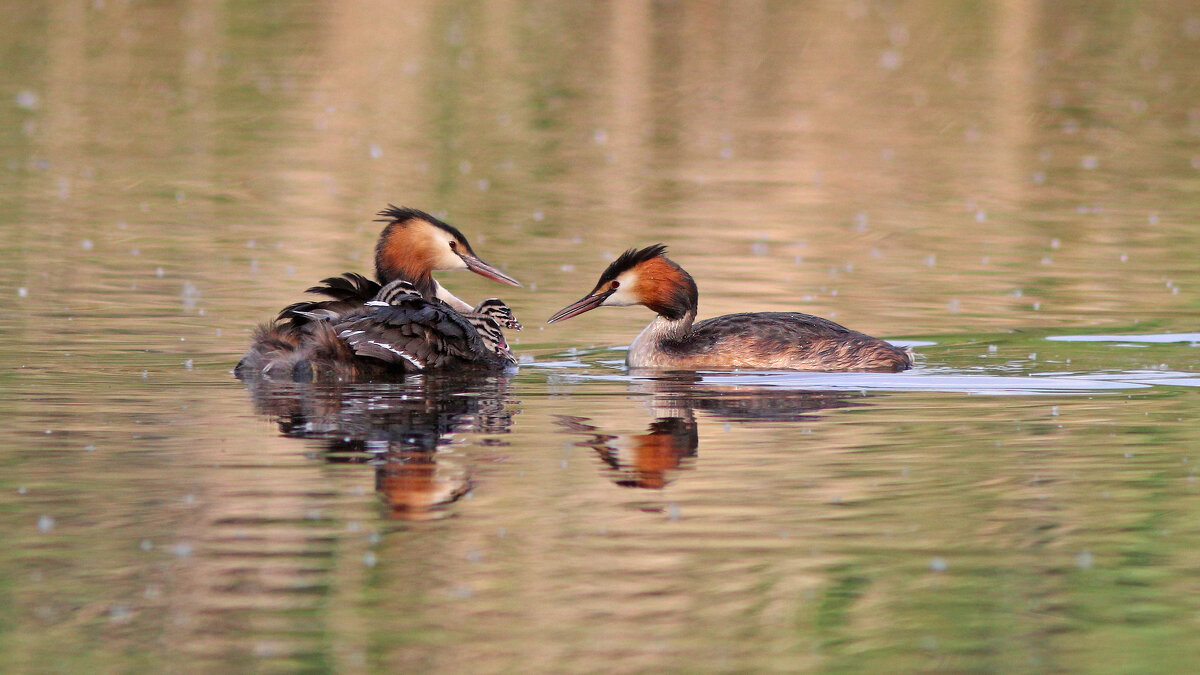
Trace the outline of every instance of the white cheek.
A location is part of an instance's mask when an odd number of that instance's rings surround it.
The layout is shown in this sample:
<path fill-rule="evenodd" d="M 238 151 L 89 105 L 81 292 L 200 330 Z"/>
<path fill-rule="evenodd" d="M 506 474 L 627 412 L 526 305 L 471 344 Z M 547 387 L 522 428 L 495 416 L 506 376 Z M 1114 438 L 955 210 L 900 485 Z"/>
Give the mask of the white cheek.
<path fill-rule="evenodd" d="M 616 292 L 606 298 L 602 304 L 604 306 L 628 306 L 638 304 L 638 300 L 632 292 L 627 286 L 620 286 Z"/>
<path fill-rule="evenodd" d="M 438 252 L 436 256 L 435 269 L 442 270 L 449 270 L 462 269 L 466 268 L 466 264 L 461 257 L 454 252 L 450 247 L 451 242 L 453 241 L 449 234 L 439 230 L 436 234 L 436 242 L 434 245 Z"/>
<path fill-rule="evenodd" d="M 464 269 L 468 268 L 465 261 L 451 250 L 447 247 L 445 253 L 442 257 L 440 268 L 445 270 Z"/>

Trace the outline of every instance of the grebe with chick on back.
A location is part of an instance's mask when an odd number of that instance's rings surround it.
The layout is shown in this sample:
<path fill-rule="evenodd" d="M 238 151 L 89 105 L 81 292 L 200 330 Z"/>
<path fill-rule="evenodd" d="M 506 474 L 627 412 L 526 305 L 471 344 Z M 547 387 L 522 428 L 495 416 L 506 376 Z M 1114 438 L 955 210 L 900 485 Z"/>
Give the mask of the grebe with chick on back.
<path fill-rule="evenodd" d="M 553 315 L 547 323 L 565 320 L 601 306 L 644 305 L 659 315 L 630 343 L 626 361 L 629 367 L 683 370 L 784 369 L 811 371 L 901 371 L 912 367 L 912 352 L 820 317 L 794 312 L 770 312 L 729 314 L 695 322 L 699 294 L 692 276 L 665 256 L 666 245 L 658 244 L 641 249 L 629 249 L 608 266 L 591 293 Z"/>
<path fill-rule="evenodd" d="M 500 369 L 516 363 L 500 328 L 521 329 L 507 304 L 493 297 L 474 307 L 452 295 L 433 278 L 433 271 L 467 269 L 492 280 L 520 287 L 520 283 L 478 257 L 458 228 L 416 209 L 391 206 L 378 214 L 387 225 L 379 236 L 375 255 L 376 281 L 352 272 L 326 279 L 307 291 L 326 296 L 329 300 L 299 302 L 285 307 L 274 321 L 259 327 L 249 350 L 234 370 L 239 377 L 258 376 L 298 380 L 374 378 L 430 369 Z"/>

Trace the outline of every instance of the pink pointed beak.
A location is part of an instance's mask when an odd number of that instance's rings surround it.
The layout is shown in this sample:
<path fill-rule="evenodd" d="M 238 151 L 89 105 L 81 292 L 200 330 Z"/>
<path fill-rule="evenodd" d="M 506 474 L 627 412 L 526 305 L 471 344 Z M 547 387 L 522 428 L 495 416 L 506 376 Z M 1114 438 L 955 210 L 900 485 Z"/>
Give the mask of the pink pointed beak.
<path fill-rule="evenodd" d="M 508 285 L 520 287 L 520 282 L 491 265 L 472 255 L 460 253 L 458 254 L 466 265 L 467 269 L 486 278 L 503 283 Z"/>
<path fill-rule="evenodd" d="M 589 295 L 569 305 L 558 312 L 548 319 L 546 323 L 552 323 L 574 317 L 601 306 L 606 299 L 616 290 L 614 288 L 606 291 Z"/>

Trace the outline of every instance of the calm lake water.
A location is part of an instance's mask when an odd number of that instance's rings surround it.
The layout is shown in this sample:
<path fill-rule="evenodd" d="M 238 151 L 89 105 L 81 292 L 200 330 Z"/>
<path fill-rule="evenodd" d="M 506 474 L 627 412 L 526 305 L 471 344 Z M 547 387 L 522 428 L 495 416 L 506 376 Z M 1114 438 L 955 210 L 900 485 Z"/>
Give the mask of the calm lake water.
<path fill-rule="evenodd" d="M 329 2 L 5 2 L 0 18 L 0 672 L 949 672 L 1174 673 L 1192 671 L 1200 655 L 1200 350 L 1200 11 L 1193 2 L 496 2 L 336 3 Z M 254 328 L 324 276 L 370 269 L 376 212 L 391 202 L 427 209 L 463 229 L 479 253 L 526 284 L 514 290 L 462 272 L 441 278 L 461 298 L 505 297 L 526 327 L 509 338 L 522 363 L 518 372 L 473 380 L 428 376 L 389 384 L 245 386 L 230 374 Z M 748 310 L 804 310 L 916 348 L 919 367 L 904 374 L 741 373 L 647 376 L 626 373 L 623 348 L 651 317 L 645 309 L 603 310 L 547 327 L 545 317 L 583 294 L 620 250 L 661 241 L 700 284 L 701 316 Z"/>

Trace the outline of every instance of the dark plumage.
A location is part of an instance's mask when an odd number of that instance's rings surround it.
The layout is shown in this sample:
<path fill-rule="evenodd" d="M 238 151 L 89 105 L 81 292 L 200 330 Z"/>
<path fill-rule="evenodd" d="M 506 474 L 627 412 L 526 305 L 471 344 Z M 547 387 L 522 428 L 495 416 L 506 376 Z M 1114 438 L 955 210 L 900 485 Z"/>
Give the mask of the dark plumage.
<path fill-rule="evenodd" d="M 440 300 L 426 300 L 407 282 L 397 280 L 383 287 L 376 297 L 357 309 L 330 317 L 314 316 L 301 325 L 285 328 L 278 324 L 261 327 L 250 351 L 237 368 L 239 376 L 254 375 L 303 381 L 315 379 L 371 379 L 433 369 L 501 369 L 516 361 L 502 344 L 507 356 L 488 344 L 470 320 Z M 500 328 L 489 318 L 497 333 Z"/>
<path fill-rule="evenodd" d="M 332 299 L 321 301 L 306 301 L 294 303 L 284 308 L 277 317 L 277 321 L 289 328 L 297 328 L 316 316 L 334 317 L 359 308 L 376 296 L 382 285 L 356 273 L 345 273 L 339 277 L 330 277 L 322 280 L 321 284 L 307 289 L 307 293 L 324 295 Z"/>

